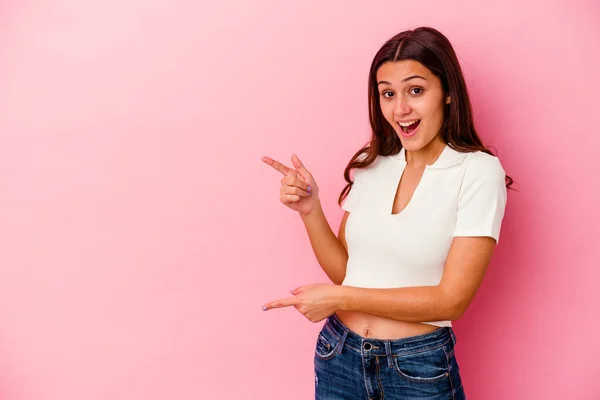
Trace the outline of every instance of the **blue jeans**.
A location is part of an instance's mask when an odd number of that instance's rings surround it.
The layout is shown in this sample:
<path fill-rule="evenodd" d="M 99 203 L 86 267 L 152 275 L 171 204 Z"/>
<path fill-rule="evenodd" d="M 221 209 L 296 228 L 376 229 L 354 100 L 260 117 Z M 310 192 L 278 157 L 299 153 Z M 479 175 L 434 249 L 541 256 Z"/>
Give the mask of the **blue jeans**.
<path fill-rule="evenodd" d="M 417 399 L 440 400 L 466 400 L 454 351 L 456 338 L 451 327 L 441 327 L 429 333 L 400 339 L 389 340 L 365 338 L 350 330 L 334 313 L 326 321 L 318 336 L 314 361 L 315 373 L 315 400 L 400 400 Z"/>

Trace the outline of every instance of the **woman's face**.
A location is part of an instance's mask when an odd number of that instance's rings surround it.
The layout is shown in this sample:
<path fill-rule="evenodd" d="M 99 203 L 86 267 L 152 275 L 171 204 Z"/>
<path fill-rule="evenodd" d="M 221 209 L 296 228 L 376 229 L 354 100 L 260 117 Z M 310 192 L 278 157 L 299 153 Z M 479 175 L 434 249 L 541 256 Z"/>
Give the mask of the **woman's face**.
<path fill-rule="evenodd" d="M 376 74 L 382 114 L 398 135 L 404 148 L 409 151 L 417 151 L 423 149 L 435 139 L 441 140 L 438 135 L 444 120 L 444 105 L 450 101 L 444 92 L 441 81 L 423 65 L 413 60 L 405 60 L 396 62 L 387 62 L 381 65 Z"/>

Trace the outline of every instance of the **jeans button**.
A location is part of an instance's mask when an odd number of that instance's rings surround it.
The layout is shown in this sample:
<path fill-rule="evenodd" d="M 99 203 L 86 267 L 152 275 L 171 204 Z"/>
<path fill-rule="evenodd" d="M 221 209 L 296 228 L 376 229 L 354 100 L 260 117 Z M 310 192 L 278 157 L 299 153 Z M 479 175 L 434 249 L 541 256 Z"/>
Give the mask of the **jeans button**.
<path fill-rule="evenodd" d="M 371 350 L 372 346 L 370 343 L 366 342 L 363 346 L 364 350 L 368 351 Z"/>

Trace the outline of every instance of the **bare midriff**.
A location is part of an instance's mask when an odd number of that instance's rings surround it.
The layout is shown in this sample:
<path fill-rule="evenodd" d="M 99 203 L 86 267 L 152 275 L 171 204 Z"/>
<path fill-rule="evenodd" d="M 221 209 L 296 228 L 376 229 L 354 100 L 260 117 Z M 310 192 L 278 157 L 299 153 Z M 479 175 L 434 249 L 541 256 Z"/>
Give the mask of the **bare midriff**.
<path fill-rule="evenodd" d="M 399 321 L 354 311 L 337 311 L 336 314 L 339 318 L 350 330 L 359 335 L 366 338 L 394 340 L 423 334 L 439 329 L 439 326 L 429 324 Z"/>

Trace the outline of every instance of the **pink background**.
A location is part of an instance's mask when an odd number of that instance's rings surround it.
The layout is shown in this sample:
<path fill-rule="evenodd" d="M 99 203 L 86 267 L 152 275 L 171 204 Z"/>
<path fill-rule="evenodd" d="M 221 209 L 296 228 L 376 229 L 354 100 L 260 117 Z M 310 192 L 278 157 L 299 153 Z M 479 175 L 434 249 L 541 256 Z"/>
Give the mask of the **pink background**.
<path fill-rule="evenodd" d="M 264 154 L 288 163 L 295 152 L 318 179 L 326 213 L 336 232 L 342 213 L 335 201 L 343 186 L 342 171 L 352 153 L 368 139 L 366 85 L 369 63 L 381 44 L 398 31 L 428 24 L 443 31 L 455 45 L 472 94 L 477 124 L 485 141 L 496 149 L 520 193 L 511 192 L 501 242 L 486 280 L 466 316 L 456 324 L 459 358 L 469 399 L 600 399 L 598 319 L 599 149 L 600 7 L 593 0 L 574 2 L 475 1 L 260 1 L 10 0 L 0 3 L 0 247 L 0 398 L 13 400 L 308 399 L 313 397 L 313 351 L 319 324 L 312 324 L 291 308 L 263 313 L 261 304 L 287 295 L 290 288 L 327 279 L 315 261 L 299 217 L 278 202 L 280 176 L 259 160 Z"/>

